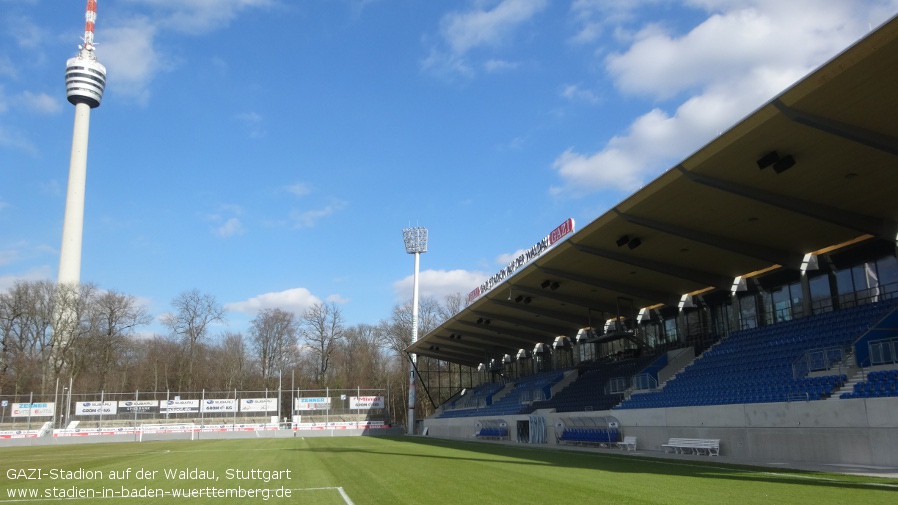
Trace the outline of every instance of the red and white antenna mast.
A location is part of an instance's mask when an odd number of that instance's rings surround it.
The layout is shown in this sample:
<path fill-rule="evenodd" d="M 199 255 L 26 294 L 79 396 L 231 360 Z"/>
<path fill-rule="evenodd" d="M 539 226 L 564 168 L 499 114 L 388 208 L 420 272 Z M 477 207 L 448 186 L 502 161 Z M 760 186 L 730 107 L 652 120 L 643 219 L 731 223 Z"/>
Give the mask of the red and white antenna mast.
<path fill-rule="evenodd" d="M 87 2 L 85 18 L 85 32 L 83 40 L 84 42 L 84 49 L 91 51 L 93 50 L 94 29 L 97 15 L 97 0 L 88 0 Z"/>

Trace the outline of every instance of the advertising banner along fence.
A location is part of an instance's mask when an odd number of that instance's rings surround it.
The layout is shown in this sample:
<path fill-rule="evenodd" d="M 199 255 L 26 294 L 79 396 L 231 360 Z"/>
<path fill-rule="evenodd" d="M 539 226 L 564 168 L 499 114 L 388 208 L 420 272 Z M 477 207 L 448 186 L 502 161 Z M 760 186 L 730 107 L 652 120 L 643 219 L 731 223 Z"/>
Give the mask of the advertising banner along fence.
<path fill-rule="evenodd" d="M 351 396 L 349 399 L 349 405 L 350 409 L 383 409 L 385 405 L 384 398 L 383 396 Z"/>
<path fill-rule="evenodd" d="M 12 403 L 11 407 L 11 416 L 16 418 L 39 417 L 53 417 L 55 414 L 55 402 L 46 402 L 44 403 Z"/>

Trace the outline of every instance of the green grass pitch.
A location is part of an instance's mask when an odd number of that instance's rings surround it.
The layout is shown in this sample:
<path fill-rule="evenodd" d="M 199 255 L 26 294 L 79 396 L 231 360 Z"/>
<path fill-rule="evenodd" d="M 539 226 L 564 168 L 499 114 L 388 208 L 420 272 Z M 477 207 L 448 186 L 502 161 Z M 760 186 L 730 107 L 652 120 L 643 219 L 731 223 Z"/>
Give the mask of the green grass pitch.
<path fill-rule="evenodd" d="M 178 441 L 0 448 L 0 504 L 55 504 L 67 502 L 113 504 L 252 504 L 261 503 L 334 504 L 553 504 L 674 504 L 678 505 L 771 504 L 898 504 L 898 482 L 891 479 L 729 466 L 703 456 L 682 460 L 645 458 L 608 450 L 572 451 L 495 444 L 437 440 L 418 437 L 299 437 L 231 440 Z"/>

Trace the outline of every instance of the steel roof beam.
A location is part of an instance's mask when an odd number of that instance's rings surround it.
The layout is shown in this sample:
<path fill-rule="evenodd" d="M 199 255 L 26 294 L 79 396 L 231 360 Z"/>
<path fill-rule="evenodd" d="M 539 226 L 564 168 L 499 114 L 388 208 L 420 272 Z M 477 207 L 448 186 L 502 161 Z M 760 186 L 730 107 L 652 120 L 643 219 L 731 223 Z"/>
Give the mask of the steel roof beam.
<path fill-rule="evenodd" d="M 563 303 L 574 306 L 581 307 L 585 309 L 594 311 L 615 312 L 617 307 L 610 305 L 583 298 L 561 295 L 554 291 L 543 289 L 530 288 L 525 286 L 513 285 L 510 287 L 516 292 L 522 292 L 533 296 Z"/>
<path fill-rule="evenodd" d="M 558 270 L 537 266 L 537 268 L 549 275 L 563 278 L 584 284 L 607 290 L 630 297 L 651 301 L 647 305 L 658 303 L 672 304 L 676 305 L 679 301 L 681 294 L 657 291 L 638 288 L 634 286 L 605 280 L 578 275 Z"/>
<path fill-rule="evenodd" d="M 633 224 L 683 238 L 731 252 L 775 264 L 797 269 L 801 266 L 802 256 L 786 251 L 771 248 L 752 243 L 744 242 L 695 230 L 664 223 L 654 220 L 627 214 L 615 208 L 613 212 L 622 219 Z"/>
<path fill-rule="evenodd" d="M 691 181 L 697 183 L 768 205 L 823 222 L 833 223 L 862 233 L 893 238 L 898 225 L 875 218 L 849 212 L 829 206 L 825 206 L 757 189 L 691 172 L 679 165 L 678 170 Z"/>
<path fill-rule="evenodd" d="M 577 329 L 584 327 L 586 322 L 581 319 L 573 319 L 571 315 L 554 311 L 543 309 L 529 305 L 522 305 L 519 303 L 500 300 L 490 300 L 494 303 L 503 307 L 549 318 L 564 322 L 571 325 Z"/>
<path fill-rule="evenodd" d="M 575 243 L 569 240 L 568 242 L 576 249 L 581 252 L 611 260 L 617 262 L 634 266 L 647 270 L 665 274 L 682 279 L 709 286 L 722 287 L 728 286 L 733 280 L 729 277 L 692 269 L 679 267 L 672 264 L 643 259 L 632 255 L 617 253 Z"/>
<path fill-rule="evenodd" d="M 893 137 L 827 118 L 815 115 L 792 108 L 786 105 L 780 99 L 774 99 L 771 103 L 775 108 L 792 121 L 857 143 L 898 157 L 898 139 Z"/>

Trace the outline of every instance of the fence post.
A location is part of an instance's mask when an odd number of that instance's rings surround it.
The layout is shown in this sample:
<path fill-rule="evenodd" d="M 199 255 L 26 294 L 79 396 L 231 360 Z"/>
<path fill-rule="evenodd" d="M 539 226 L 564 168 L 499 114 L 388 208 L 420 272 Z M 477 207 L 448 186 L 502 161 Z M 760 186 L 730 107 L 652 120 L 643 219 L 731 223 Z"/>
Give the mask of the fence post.
<path fill-rule="evenodd" d="M 28 411 L 27 428 L 30 432 L 31 428 L 31 414 L 33 406 L 33 392 L 31 392 L 29 398 L 29 407 Z"/>

